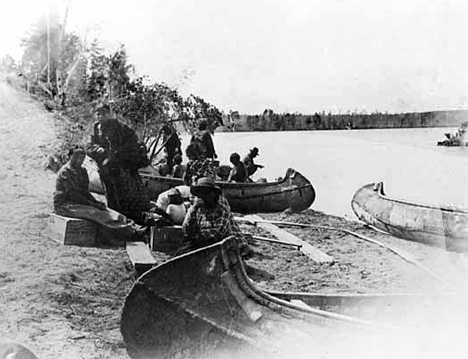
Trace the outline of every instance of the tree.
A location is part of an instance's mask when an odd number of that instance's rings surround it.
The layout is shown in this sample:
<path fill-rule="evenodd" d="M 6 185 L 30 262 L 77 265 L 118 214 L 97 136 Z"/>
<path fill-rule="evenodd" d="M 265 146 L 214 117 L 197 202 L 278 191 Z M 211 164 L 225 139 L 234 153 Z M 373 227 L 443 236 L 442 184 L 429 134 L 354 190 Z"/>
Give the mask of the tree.
<path fill-rule="evenodd" d="M 23 75 L 27 77 L 28 81 L 39 86 L 45 92 L 51 97 L 55 96 L 56 91 L 55 87 L 56 83 L 56 73 L 59 56 L 59 41 L 61 30 L 61 26 L 56 15 L 48 15 L 50 16 L 40 18 L 38 22 L 34 24 L 26 36 L 21 41 L 21 45 L 24 49 L 21 66 Z"/>
<path fill-rule="evenodd" d="M 201 98 L 192 94 L 183 102 L 183 111 L 180 117 L 180 120 L 183 121 L 184 126 L 188 132 L 192 133 L 198 127 L 198 123 L 203 119 L 207 121 L 207 125 L 208 129 L 212 132 L 219 126 L 223 125 L 222 117 L 222 113 L 218 108 Z"/>
<path fill-rule="evenodd" d="M 87 51 L 87 64 L 86 66 L 87 70 L 83 75 L 81 81 L 82 83 L 79 91 L 81 96 L 85 102 L 89 102 L 102 99 L 106 96 L 107 90 L 108 67 L 109 61 L 108 57 L 103 54 L 103 50 L 99 45 L 97 39 L 95 39 Z"/>
<path fill-rule="evenodd" d="M 130 81 L 130 72 L 134 70 L 134 66 L 127 63 L 127 57 L 126 50 L 124 45 L 120 45 L 120 49 L 114 53 L 110 55 L 107 63 L 108 67 L 108 76 L 107 80 L 108 94 L 108 100 L 112 101 L 126 95 L 127 86 L 129 85 Z"/>
<path fill-rule="evenodd" d="M 7 54 L 3 56 L 0 61 L 0 72 L 7 73 L 12 72 L 10 71 L 15 71 L 19 68 L 18 67 L 15 61 L 10 55 Z"/>
<path fill-rule="evenodd" d="M 86 50 L 85 46 L 77 34 L 73 33 L 64 33 L 61 37 L 60 53 L 58 66 L 57 69 L 57 81 L 56 83 L 57 91 L 62 107 L 66 105 L 65 104 L 70 86 L 76 93 L 80 87 L 79 84 L 86 71 L 86 61 L 84 57 L 84 54 Z"/>

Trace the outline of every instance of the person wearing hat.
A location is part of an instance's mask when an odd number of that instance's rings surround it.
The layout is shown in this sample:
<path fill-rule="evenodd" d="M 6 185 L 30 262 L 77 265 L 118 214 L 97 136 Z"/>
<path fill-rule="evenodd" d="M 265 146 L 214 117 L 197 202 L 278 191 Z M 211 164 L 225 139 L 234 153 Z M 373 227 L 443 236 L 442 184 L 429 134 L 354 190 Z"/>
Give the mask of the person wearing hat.
<path fill-rule="evenodd" d="M 250 149 L 249 154 L 245 156 L 243 162 L 247 170 L 247 173 L 248 177 L 252 176 L 257 170 L 259 168 L 264 168 L 264 166 L 259 164 L 255 164 L 253 159 L 259 155 L 259 151 L 257 147 L 253 147 L 255 148 Z"/>
<path fill-rule="evenodd" d="M 54 207 L 54 212 L 60 215 L 68 217 L 84 219 L 97 223 L 101 229 L 101 240 L 107 240 L 107 244 L 122 245 L 128 240 L 141 240 L 147 231 L 146 227 L 138 226 L 131 220 L 119 213 L 108 208 L 106 204 L 95 199 L 89 190 L 89 178 L 86 170 L 82 165 L 86 155 L 85 150 L 79 146 L 69 151 L 69 161 L 58 171 L 53 199 Z"/>
<path fill-rule="evenodd" d="M 247 182 L 248 180 L 247 172 L 246 168 L 244 164 L 240 159 L 240 155 L 237 153 L 232 153 L 230 157 L 230 161 L 233 165 L 233 167 L 230 172 L 228 179 L 229 182 L 233 181 L 236 182 Z"/>
<path fill-rule="evenodd" d="M 208 177 L 204 177 L 197 180 L 190 188 L 191 193 L 195 196 L 195 202 L 189 209 L 183 223 L 183 231 L 185 236 L 189 241 L 192 249 L 200 248 L 220 241 L 229 236 L 234 235 L 238 238 L 240 246 L 247 246 L 246 241 L 233 217 L 229 204 L 225 197 L 223 196 L 221 188 L 217 186 L 214 180 Z"/>

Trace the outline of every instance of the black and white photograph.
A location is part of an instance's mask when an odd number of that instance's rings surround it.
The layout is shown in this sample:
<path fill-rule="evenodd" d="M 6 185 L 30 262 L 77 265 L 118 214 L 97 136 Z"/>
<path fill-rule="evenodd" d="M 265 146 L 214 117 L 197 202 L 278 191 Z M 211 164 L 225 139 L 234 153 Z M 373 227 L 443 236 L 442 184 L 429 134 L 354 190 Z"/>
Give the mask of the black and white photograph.
<path fill-rule="evenodd" d="M 6 0 L 0 6 L 0 359 L 294 359 L 467 358 L 468 344 L 468 184 L 468 3 L 461 0 L 237 0 Z"/>

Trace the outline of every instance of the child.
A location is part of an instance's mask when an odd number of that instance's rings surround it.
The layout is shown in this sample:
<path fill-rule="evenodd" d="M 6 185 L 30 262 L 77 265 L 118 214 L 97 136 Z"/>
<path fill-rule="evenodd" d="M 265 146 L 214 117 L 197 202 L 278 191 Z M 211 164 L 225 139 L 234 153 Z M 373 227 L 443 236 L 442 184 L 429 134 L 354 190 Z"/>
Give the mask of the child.
<path fill-rule="evenodd" d="M 177 178 L 183 178 L 183 176 L 185 172 L 185 166 L 181 164 L 182 162 L 182 158 L 180 154 L 176 154 L 173 159 L 174 165 L 172 175 L 172 177 Z"/>

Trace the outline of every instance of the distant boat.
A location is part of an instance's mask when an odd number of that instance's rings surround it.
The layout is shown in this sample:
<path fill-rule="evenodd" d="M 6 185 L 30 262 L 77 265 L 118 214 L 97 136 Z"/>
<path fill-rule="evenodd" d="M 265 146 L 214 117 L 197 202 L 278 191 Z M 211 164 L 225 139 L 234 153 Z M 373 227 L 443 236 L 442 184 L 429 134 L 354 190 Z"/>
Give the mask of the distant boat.
<path fill-rule="evenodd" d="M 459 128 L 455 134 L 447 133 L 445 133 L 446 139 L 447 140 L 440 141 L 436 144 L 439 146 L 458 147 L 463 146 L 463 147 L 468 145 L 468 143 L 465 139 L 465 135 L 467 131 L 468 126 L 468 122 L 466 122 L 461 124 Z"/>
<path fill-rule="evenodd" d="M 446 249 L 450 251 L 468 251 L 468 208 L 449 206 L 438 206 L 426 204 L 414 203 L 405 200 L 390 198 L 385 195 L 383 182 L 365 185 L 356 192 L 351 203 L 353 211 L 359 219 L 370 225 L 400 238 Z"/>

